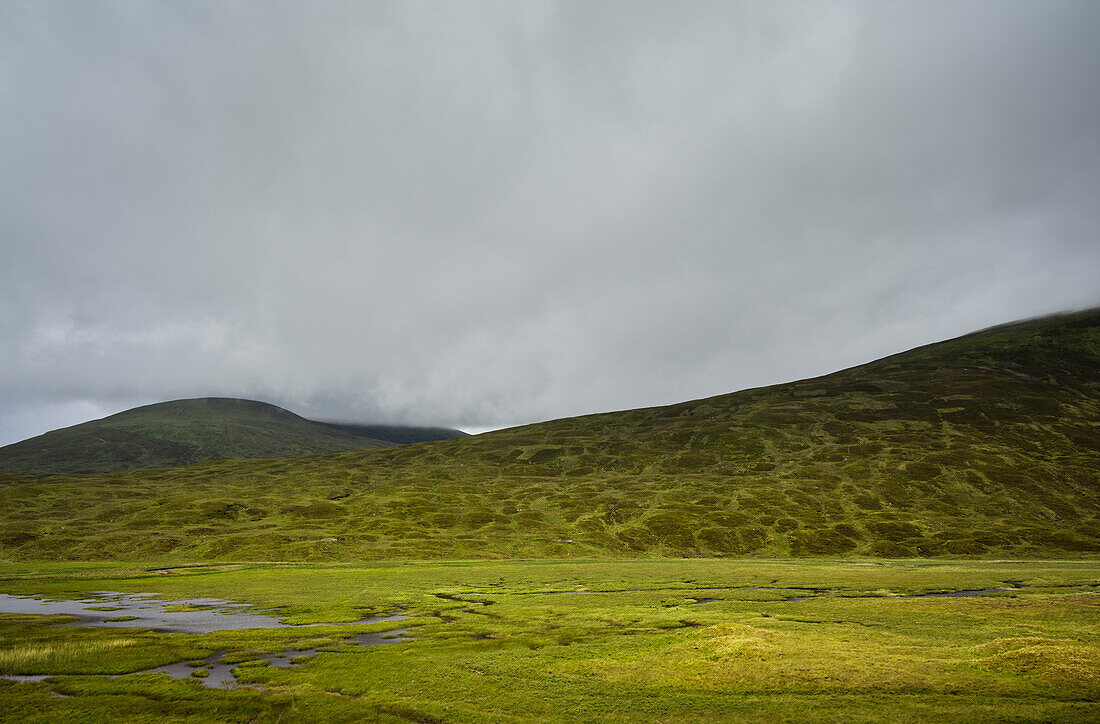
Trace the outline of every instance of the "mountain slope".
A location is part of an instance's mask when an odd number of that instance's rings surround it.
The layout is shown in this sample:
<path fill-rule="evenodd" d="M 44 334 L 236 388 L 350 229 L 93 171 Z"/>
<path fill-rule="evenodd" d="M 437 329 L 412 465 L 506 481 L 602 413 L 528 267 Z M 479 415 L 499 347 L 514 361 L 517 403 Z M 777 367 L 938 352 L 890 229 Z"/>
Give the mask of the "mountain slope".
<path fill-rule="evenodd" d="M 468 434 L 456 429 L 437 427 L 356 424 L 351 423 L 321 422 L 327 427 L 357 436 L 371 438 L 399 444 L 409 444 L 450 439 L 467 436 Z"/>
<path fill-rule="evenodd" d="M 668 406 L 571 418 L 460 439 L 388 449 L 336 453 L 288 460 L 225 461 L 163 471 L 123 473 L 70 480 L 8 478 L 0 527 L 1 554 L 12 557 L 305 559 L 674 555 L 1066 556 L 1100 552 L 1100 309 L 1007 325 L 914 350 L 826 376 Z"/>
<path fill-rule="evenodd" d="M 282 457 L 347 450 L 389 447 L 401 443 L 462 436 L 462 432 L 437 428 L 412 428 L 344 425 L 311 421 L 282 408 L 262 402 L 229 398 L 199 398 L 152 404 L 46 434 L 0 448 L 0 472 L 35 474 L 79 474 L 180 466 L 218 458 Z"/>

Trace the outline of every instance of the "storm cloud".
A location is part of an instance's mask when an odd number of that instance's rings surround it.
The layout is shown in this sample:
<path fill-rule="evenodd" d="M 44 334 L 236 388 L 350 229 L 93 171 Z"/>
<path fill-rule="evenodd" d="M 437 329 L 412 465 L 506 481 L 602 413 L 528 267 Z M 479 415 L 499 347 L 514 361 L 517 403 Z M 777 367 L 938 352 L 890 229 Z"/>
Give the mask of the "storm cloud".
<path fill-rule="evenodd" d="M 515 2 L 32 2 L 0 3 L 0 444 L 146 402 L 206 395 L 257 397 L 316 418 L 493 427 L 590 412 L 668 403 L 819 374 L 1000 322 L 1100 303 L 1100 2 Z"/>

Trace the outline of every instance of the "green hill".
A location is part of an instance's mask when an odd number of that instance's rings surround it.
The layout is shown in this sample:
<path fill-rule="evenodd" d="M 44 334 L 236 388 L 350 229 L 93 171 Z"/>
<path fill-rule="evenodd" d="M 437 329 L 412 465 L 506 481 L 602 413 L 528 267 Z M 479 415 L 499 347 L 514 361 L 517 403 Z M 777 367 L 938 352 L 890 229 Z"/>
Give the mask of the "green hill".
<path fill-rule="evenodd" d="M 460 431 L 441 428 L 354 425 L 311 421 L 277 406 L 257 401 L 228 398 L 199 398 L 152 404 L 56 431 L 0 448 L 0 472 L 42 475 L 99 473 L 126 470 L 173 467 L 222 458 L 284 457 L 346 450 L 390 447 L 399 444 L 464 436 Z"/>
<path fill-rule="evenodd" d="M 1006 325 L 914 350 L 826 376 L 667 406 L 565 419 L 454 440 L 289 459 L 213 462 L 169 470 L 119 473 L 85 478 L 6 478 L 0 525 L 0 555 L 22 558 L 178 558 L 335 560 L 365 558 L 784 555 L 957 556 L 1068 556 L 1100 551 L 1100 309 Z"/>

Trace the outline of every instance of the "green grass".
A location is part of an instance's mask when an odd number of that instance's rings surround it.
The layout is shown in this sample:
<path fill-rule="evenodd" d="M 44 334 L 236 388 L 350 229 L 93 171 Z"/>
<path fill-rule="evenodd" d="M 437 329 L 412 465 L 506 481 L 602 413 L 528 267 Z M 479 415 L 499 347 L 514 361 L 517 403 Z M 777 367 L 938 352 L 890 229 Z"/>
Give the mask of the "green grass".
<path fill-rule="evenodd" d="M 0 674 L 56 675 L 41 684 L 0 681 L 0 719 L 24 721 L 671 722 L 827 720 L 853 722 L 1094 721 L 1100 713 L 1100 311 L 999 327 L 816 379 L 669 406 L 561 420 L 457 440 L 294 458 L 218 461 L 178 468 L 75 477 L 4 476 L 0 524 L 0 592 L 76 598 L 91 590 L 156 593 L 167 599 L 210 597 L 241 601 L 307 627 L 178 635 L 137 629 L 54 627 L 70 617 L 0 614 Z M 200 672 L 183 681 L 141 671 L 179 661 L 202 673 L 208 656 L 223 650 L 247 688 L 226 692 L 203 687 Z M 416 640 L 372 649 L 352 645 L 351 636 L 408 628 Z M 292 668 L 268 666 L 259 655 L 322 648 Z M 913 595 L 967 589 L 1010 589 L 976 598 L 908 598 Z M 365 617 L 402 609 L 409 621 L 360 624 Z"/>
<path fill-rule="evenodd" d="M 31 721 L 108 718 L 190 721 L 601 721 L 1088 721 L 1100 715 L 1100 562 L 1049 561 L 715 560 L 631 560 L 428 562 L 331 565 L 226 564 L 187 568 L 163 577 L 134 564 L 17 564 L 3 567 L 2 592 L 65 595 L 88 589 L 236 598 L 266 610 L 278 607 L 298 621 L 357 620 L 363 613 L 403 607 L 412 615 L 414 642 L 367 649 L 340 644 L 352 633 L 406 625 L 410 622 L 184 635 L 132 630 L 46 627 L 63 617 L 0 617 L 0 672 L 69 674 L 38 684 L 0 684 L 0 700 L 8 717 Z M 212 691 L 192 682 L 141 673 L 108 680 L 100 674 L 132 672 L 174 661 L 198 661 L 218 650 L 230 651 L 242 681 L 264 687 L 260 690 Z M 328 650 L 289 669 L 250 664 L 256 654 L 324 645 Z M 901 598 L 907 593 L 1016 586 L 1023 588 L 983 598 Z M 837 591 L 793 604 L 783 599 L 818 587 Z M 693 606 L 701 597 L 718 601 Z"/>
<path fill-rule="evenodd" d="M 45 474 L 79 474 L 170 467 L 223 458 L 258 458 L 389 447 L 403 443 L 459 437 L 465 434 L 451 429 L 326 423 L 309 420 L 276 406 L 256 401 L 227 398 L 200 398 L 159 403 L 136 408 L 98 420 L 66 428 L 0 448 L 0 471 L 8 473 Z"/>
<path fill-rule="evenodd" d="M 458 558 L 535 558 L 661 556 L 1079 557 L 1100 551 L 1100 310 L 1008 325 L 922 348 L 827 376 L 669 406 L 571 418 L 459 439 L 382 449 L 279 459 L 217 461 L 179 468 L 76 477 L 0 476 L 5 504 L 0 511 L 0 556 L 10 559 L 300 560 L 317 561 Z"/>

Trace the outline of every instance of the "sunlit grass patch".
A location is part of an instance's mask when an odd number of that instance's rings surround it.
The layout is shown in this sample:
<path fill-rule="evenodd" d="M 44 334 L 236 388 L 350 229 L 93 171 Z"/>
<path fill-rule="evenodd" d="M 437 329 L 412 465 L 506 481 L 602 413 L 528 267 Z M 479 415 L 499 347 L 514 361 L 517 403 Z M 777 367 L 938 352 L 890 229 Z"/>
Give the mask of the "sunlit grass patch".
<path fill-rule="evenodd" d="M 1048 685 L 1088 691 L 1100 695 L 1100 647 L 1073 639 L 1060 639 L 1032 636 L 1026 637 L 1000 638 L 974 648 L 979 657 L 973 662 L 975 666 L 995 671 L 1030 676 Z"/>
<path fill-rule="evenodd" d="M 37 644 L 0 648 L 0 672 L 14 673 L 26 670 L 58 671 L 67 670 L 72 663 L 84 660 L 91 656 L 105 655 L 117 649 L 133 647 L 140 643 L 134 638 L 118 638 L 105 640 L 69 641 L 46 644 Z"/>

